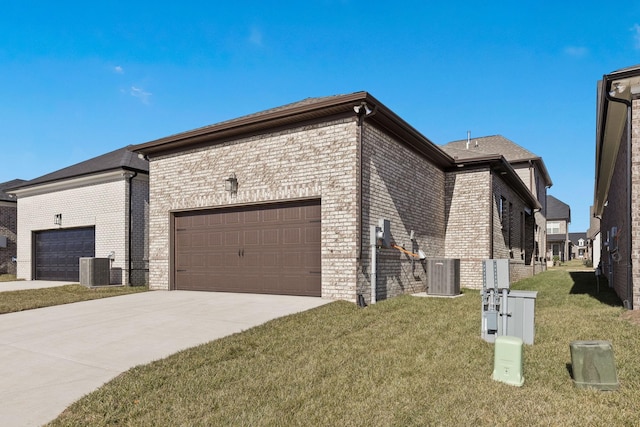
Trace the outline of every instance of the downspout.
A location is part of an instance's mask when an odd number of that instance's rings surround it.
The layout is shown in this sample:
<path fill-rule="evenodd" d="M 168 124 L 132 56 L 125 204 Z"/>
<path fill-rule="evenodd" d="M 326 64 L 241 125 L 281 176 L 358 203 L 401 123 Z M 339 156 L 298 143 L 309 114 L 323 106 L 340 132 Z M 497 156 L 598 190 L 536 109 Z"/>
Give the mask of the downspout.
<path fill-rule="evenodd" d="M 490 234 L 489 247 L 489 259 L 494 259 L 494 202 L 493 179 L 493 172 L 490 167 L 489 172 L 490 183 L 489 188 L 489 196 L 490 203 L 489 207 L 490 211 L 490 230 L 489 236 Z"/>
<path fill-rule="evenodd" d="M 363 190 L 364 168 L 364 119 L 375 115 L 377 111 L 377 105 L 370 109 L 366 102 L 362 101 L 359 105 L 354 106 L 353 108 L 357 116 L 357 124 L 359 128 L 359 155 L 360 159 L 359 176 L 360 180 L 359 185 L 359 218 L 360 240 L 358 259 L 362 260 L 364 234 L 363 229 L 363 207 L 364 199 Z"/>
<path fill-rule="evenodd" d="M 137 172 L 134 171 L 133 174 L 129 174 L 129 183 L 128 206 L 128 268 L 128 285 L 133 286 L 131 281 L 131 277 L 133 269 L 132 264 L 132 207 L 132 193 L 133 187 L 132 180 L 137 176 Z"/>
<path fill-rule="evenodd" d="M 610 96 L 610 81 L 605 86 L 605 97 L 610 102 L 617 102 L 622 103 L 627 106 L 626 127 L 626 160 L 627 196 L 626 217 L 627 225 L 626 229 L 627 245 L 627 268 L 626 272 L 627 276 L 627 299 L 624 303 L 626 309 L 633 310 L 633 294 L 632 271 L 632 215 L 631 211 L 632 197 L 631 156 L 632 158 L 631 147 L 631 130 L 631 125 L 632 103 L 625 99 L 617 98 Z M 607 81 L 605 76 L 604 81 Z"/>

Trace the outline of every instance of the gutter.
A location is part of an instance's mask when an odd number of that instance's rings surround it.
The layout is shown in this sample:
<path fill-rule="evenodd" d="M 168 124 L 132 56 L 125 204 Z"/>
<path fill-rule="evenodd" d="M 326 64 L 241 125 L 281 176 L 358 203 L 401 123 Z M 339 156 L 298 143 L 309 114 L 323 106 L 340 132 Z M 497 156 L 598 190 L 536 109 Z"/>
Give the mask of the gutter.
<path fill-rule="evenodd" d="M 606 100 L 610 102 L 616 102 L 624 104 L 627 108 L 626 123 L 626 176 L 627 180 L 626 184 L 627 188 L 626 219 L 627 225 L 626 229 L 627 251 L 627 267 L 626 271 L 627 277 L 627 300 L 623 302 L 626 309 L 633 310 L 633 294 L 632 271 L 632 214 L 631 210 L 632 196 L 631 158 L 632 156 L 631 149 L 632 143 L 631 138 L 632 116 L 632 103 L 626 99 L 611 97 L 610 92 L 611 81 L 607 79 L 607 74 L 603 78 L 604 92 Z"/>

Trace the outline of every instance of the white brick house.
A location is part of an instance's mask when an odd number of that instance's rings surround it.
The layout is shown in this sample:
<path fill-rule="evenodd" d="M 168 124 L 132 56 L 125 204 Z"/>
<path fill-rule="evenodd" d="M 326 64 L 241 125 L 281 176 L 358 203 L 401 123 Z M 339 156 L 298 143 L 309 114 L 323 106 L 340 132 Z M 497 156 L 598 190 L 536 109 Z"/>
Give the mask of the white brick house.
<path fill-rule="evenodd" d="M 148 163 L 127 148 L 123 148 L 23 183 L 9 190 L 17 197 L 18 212 L 17 235 L 17 278 L 35 280 L 39 279 L 73 281 L 79 281 L 78 257 L 111 258 L 111 284 L 141 285 L 147 283 L 148 205 Z"/>
<path fill-rule="evenodd" d="M 370 227 L 383 217 L 391 221 L 391 238 L 396 248 L 378 249 L 377 260 L 376 300 L 426 289 L 426 264 L 405 253 L 423 251 L 427 257 L 461 258 L 461 287 L 477 287 L 482 283 L 480 260 L 492 257 L 507 257 L 510 251 L 523 255 L 533 240 L 533 222 L 524 216 L 541 206 L 506 160 L 499 155 L 464 162 L 455 160 L 368 93 L 360 92 L 353 94 L 311 99 L 134 146 L 133 150 L 147 156 L 150 162 L 150 209 L 149 249 L 150 287 L 154 289 L 186 289 L 298 294 L 356 301 L 359 295 L 370 302 Z M 464 241 L 457 239 L 464 230 Z"/>

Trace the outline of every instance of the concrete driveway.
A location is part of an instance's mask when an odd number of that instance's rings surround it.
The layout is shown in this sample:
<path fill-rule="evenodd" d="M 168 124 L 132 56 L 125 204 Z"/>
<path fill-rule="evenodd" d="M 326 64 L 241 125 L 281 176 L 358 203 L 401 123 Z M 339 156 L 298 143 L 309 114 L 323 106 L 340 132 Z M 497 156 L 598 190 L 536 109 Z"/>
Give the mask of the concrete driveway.
<path fill-rule="evenodd" d="M 148 292 L 0 315 L 0 426 L 38 426 L 54 419 L 70 404 L 130 368 L 166 357 L 178 351 L 245 330 L 275 318 L 317 307 L 330 302 L 319 298 L 287 296 L 179 291 L 153 291 Z"/>

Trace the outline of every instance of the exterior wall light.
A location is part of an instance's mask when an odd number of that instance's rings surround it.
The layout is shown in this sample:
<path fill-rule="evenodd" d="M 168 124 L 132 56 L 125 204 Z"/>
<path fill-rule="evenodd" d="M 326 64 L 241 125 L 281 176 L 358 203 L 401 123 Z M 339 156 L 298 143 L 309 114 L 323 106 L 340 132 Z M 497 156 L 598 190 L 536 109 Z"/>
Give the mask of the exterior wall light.
<path fill-rule="evenodd" d="M 60 226 L 62 225 L 62 215 L 61 213 L 59 214 L 55 214 L 54 219 L 54 224 Z"/>
<path fill-rule="evenodd" d="M 236 194 L 238 189 L 238 181 L 234 172 L 230 177 L 225 180 L 225 191 L 229 192 L 231 194 Z"/>

